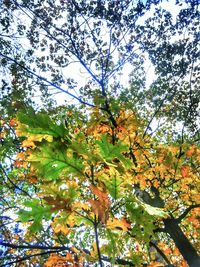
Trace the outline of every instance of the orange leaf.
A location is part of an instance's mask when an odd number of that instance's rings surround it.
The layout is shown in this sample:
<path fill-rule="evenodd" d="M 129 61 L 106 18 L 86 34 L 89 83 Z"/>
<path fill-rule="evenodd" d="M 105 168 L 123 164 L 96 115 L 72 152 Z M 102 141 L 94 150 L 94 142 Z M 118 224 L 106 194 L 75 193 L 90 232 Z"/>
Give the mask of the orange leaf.
<path fill-rule="evenodd" d="M 25 158 L 25 153 L 23 152 L 19 152 L 16 157 L 18 161 L 19 160 L 24 160 Z"/>
<path fill-rule="evenodd" d="M 158 267 L 165 266 L 159 262 L 155 262 L 155 263 L 152 264 L 154 265 L 148 265 L 148 267 Z"/>
<path fill-rule="evenodd" d="M 26 139 L 28 140 L 24 140 L 22 143 L 22 147 L 33 148 L 37 147 L 36 146 L 35 144 L 32 140 Z"/>
<path fill-rule="evenodd" d="M 182 166 L 181 169 L 181 173 L 182 177 L 188 177 L 189 173 L 189 166 Z"/>
<path fill-rule="evenodd" d="M 192 145 L 186 153 L 187 157 L 192 157 L 195 151 L 195 145 L 193 145 L 193 147 Z"/>
<path fill-rule="evenodd" d="M 12 119 L 9 121 L 9 124 L 11 127 L 15 127 L 17 125 L 16 120 L 17 119 Z"/>
<path fill-rule="evenodd" d="M 57 234 L 62 233 L 66 235 L 68 235 L 70 232 L 70 230 L 67 226 L 59 224 L 56 224 L 55 229 L 54 227 L 54 232 Z"/>

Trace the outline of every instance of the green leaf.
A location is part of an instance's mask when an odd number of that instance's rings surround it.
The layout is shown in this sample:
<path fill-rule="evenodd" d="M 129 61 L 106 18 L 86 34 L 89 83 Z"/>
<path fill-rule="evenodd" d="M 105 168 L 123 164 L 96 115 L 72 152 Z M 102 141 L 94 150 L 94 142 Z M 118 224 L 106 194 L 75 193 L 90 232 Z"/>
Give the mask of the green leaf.
<path fill-rule="evenodd" d="M 130 217 L 131 220 L 134 224 L 134 228 L 133 226 L 132 233 L 140 240 L 144 240 L 142 241 L 148 242 L 151 235 L 153 235 L 153 231 L 155 227 L 153 222 L 154 222 L 153 218 L 144 208 L 139 202 L 134 199 L 129 198 L 127 199 L 126 200 L 126 207 L 127 213 Z"/>
<path fill-rule="evenodd" d="M 96 143 L 98 147 L 100 155 L 105 162 L 109 165 L 110 162 L 113 166 L 115 160 L 119 160 L 126 168 L 130 168 L 132 164 L 133 163 L 122 154 L 123 153 L 128 151 L 128 146 L 123 144 L 121 143 L 123 142 L 118 142 L 117 144 L 113 145 L 113 144 L 109 142 L 108 137 L 107 135 L 102 135 L 102 139 L 101 140 L 97 140 Z"/>
<path fill-rule="evenodd" d="M 52 212 L 50 210 L 51 207 L 47 206 L 41 206 L 40 200 L 34 199 L 31 201 L 26 201 L 24 204 L 25 208 L 28 208 L 26 209 L 21 209 L 18 213 L 19 219 L 23 222 L 33 221 L 33 222 L 29 228 L 30 232 L 34 232 L 41 231 L 43 228 L 42 224 L 43 225 L 42 221 L 43 219 L 48 220 L 50 220 Z"/>
<path fill-rule="evenodd" d="M 37 113 L 34 112 L 34 110 L 29 108 L 30 109 L 27 109 L 26 113 L 22 112 L 19 112 L 17 116 L 19 123 L 17 130 L 20 136 L 22 136 L 26 137 L 32 135 L 48 135 L 56 138 L 58 137 L 62 137 L 66 134 L 66 130 L 62 124 L 59 125 L 54 122 L 47 113 L 43 112 Z"/>
<path fill-rule="evenodd" d="M 121 187 L 119 186 L 122 184 L 122 180 L 119 176 L 115 175 L 111 177 L 109 177 L 109 179 L 104 180 L 104 184 L 105 183 L 108 190 L 110 194 L 113 198 L 114 199 L 116 200 L 122 197 L 122 195 L 120 191 Z"/>
<path fill-rule="evenodd" d="M 61 174 L 70 175 L 68 174 L 73 174 L 77 176 L 83 175 L 83 164 L 81 159 L 77 157 L 72 152 L 70 156 L 67 156 L 67 149 L 63 144 L 55 143 L 49 143 L 45 142 L 35 150 L 32 153 L 27 160 L 32 163 L 31 164 L 37 171 L 38 174 L 42 177 L 50 180 L 54 179 L 58 179 L 61 175 Z"/>

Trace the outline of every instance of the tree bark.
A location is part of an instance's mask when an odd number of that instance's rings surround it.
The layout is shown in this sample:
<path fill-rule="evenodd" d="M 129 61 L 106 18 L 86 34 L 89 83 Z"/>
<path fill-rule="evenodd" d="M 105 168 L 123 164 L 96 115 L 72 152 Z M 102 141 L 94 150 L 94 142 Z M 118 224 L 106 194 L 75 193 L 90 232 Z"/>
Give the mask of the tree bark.
<path fill-rule="evenodd" d="M 178 224 L 178 223 L 175 218 L 171 218 L 169 219 L 165 219 L 164 222 L 165 226 L 165 230 L 170 236 L 172 238 L 183 257 L 187 262 L 190 267 L 200 267 L 200 256 L 198 256 L 197 252 L 187 238 L 183 232 Z"/>

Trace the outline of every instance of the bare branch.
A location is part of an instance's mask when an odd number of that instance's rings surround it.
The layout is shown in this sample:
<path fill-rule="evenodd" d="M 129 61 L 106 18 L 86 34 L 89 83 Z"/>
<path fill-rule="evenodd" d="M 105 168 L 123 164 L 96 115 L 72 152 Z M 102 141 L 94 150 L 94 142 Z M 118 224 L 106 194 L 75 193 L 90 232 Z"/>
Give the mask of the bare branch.
<path fill-rule="evenodd" d="M 62 92 L 68 95 L 77 100 L 82 104 L 84 104 L 91 107 L 95 107 L 96 106 L 92 104 L 87 102 L 76 96 L 68 91 L 53 83 L 46 78 L 42 76 L 37 74 L 33 71 L 25 66 L 24 66 L 16 60 L 0 52 L 0 56 L 1 56 L 16 64 L 26 71 L 42 81 L 52 86 Z"/>

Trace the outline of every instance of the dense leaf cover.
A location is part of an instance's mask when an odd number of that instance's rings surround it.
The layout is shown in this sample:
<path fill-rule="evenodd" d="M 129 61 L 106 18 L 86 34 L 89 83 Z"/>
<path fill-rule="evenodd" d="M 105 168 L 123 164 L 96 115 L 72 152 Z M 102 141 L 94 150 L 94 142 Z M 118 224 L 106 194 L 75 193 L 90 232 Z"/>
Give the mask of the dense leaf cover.
<path fill-rule="evenodd" d="M 177 14 L 176 18 L 156 0 L 138 1 L 104 1 L 98 0 L 76 1 L 25 1 L 5 0 L 0 8 L 1 12 L 0 54 L 2 79 L 1 92 L 0 138 L 1 144 L 0 163 L 0 266 L 42 266 L 46 267 L 61 266 L 183 266 L 200 267 L 199 248 L 199 180 L 200 153 L 199 136 L 199 31 L 200 14 L 198 1 L 176 1 Z M 150 60 L 154 68 L 156 76 L 153 82 L 148 86 L 146 82 L 146 57 Z M 59 92 L 66 101 L 62 104 L 55 101 L 55 97 Z M 73 75 L 73 70 L 79 68 L 85 79 Z M 126 85 L 122 77 L 129 79 Z"/>

